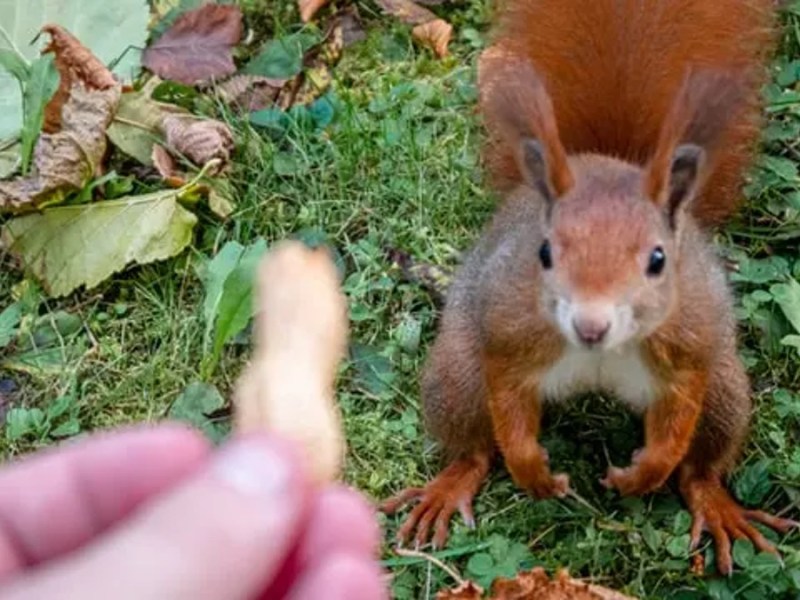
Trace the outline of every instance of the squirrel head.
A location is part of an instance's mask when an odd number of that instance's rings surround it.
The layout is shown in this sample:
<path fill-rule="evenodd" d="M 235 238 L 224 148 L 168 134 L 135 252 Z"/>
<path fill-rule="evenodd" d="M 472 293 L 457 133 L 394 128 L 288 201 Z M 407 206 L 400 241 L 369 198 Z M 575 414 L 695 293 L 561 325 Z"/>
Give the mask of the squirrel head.
<path fill-rule="evenodd" d="M 568 155 L 560 139 L 554 109 L 543 84 L 528 61 L 507 54 L 487 53 L 479 67 L 483 107 L 502 143 L 512 148 L 525 183 L 543 199 L 544 215 L 540 222 L 542 243 L 538 250 L 542 287 L 542 307 L 567 340 L 580 347 L 613 348 L 647 336 L 669 317 L 677 296 L 678 272 L 681 262 L 693 259 L 682 253 L 681 239 L 691 213 L 688 209 L 713 167 L 714 148 L 744 98 L 742 78 L 705 70 L 689 70 L 664 123 L 649 163 L 643 166 L 596 154 Z"/>
<path fill-rule="evenodd" d="M 675 302 L 679 262 L 692 258 L 682 256 L 680 243 L 687 208 L 695 194 L 704 158 L 703 150 L 693 144 L 676 147 L 667 182 L 669 188 L 656 198 L 649 196 L 646 189 L 648 171 L 617 159 L 596 155 L 572 156 L 567 163 L 573 174 L 572 186 L 556 199 L 549 184 L 541 183 L 547 190 L 540 234 L 543 241 L 538 249 L 542 297 L 540 305 L 568 341 L 579 347 L 611 349 L 648 335 L 668 317 Z M 545 159 L 536 142 L 525 142 L 533 144 L 527 151 L 529 166 L 536 168 Z"/>

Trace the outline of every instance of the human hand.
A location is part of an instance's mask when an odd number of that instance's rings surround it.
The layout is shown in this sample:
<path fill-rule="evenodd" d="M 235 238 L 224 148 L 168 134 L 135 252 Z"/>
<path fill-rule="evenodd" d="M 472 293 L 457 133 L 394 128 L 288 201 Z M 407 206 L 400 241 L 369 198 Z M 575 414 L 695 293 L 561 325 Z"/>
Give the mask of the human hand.
<path fill-rule="evenodd" d="M 377 526 L 369 508 L 356 494 L 338 486 L 315 493 L 304 479 L 292 446 L 270 437 L 253 436 L 233 441 L 214 453 L 201 435 L 178 426 L 167 425 L 99 435 L 24 459 L 0 470 L 0 600 L 95 598 L 224 600 L 267 598 L 385 599 L 386 595 L 374 556 L 378 539 Z"/>

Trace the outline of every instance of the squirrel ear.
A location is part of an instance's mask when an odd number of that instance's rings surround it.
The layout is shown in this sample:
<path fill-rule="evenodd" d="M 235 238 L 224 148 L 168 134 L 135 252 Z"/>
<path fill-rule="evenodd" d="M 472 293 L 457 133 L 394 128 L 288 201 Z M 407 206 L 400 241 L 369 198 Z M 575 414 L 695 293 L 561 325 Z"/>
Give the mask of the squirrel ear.
<path fill-rule="evenodd" d="M 677 147 L 673 155 L 666 189 L 656 201 L 664 205 L 670 220 L 673 225 L 675 216 L 680 207 L 693 197 L 697 190 L 705 157 L 705 151 L 700 147 L 694 144 L 683 144 Z"/>
<path fill-rule="evenodd" d="M 479 64 L 480 107 L 490 136 L 496 139 L 495 151 L 514 154 L 517 169 L 525 182 L 544 194 L 551 200 L 563 195 L 573 186 L 574 178 L 568 164 L 566 151 L 560 139 L 552 102 L 538 74 L 528 60 L 499 48 L 489 48 L 482 54 Z"/>
<path fill-rule="evenodd" d="M 522 174 L 527 184 L 541 193 L 548 202 L 552 202 L 557 192 L 554 193 L 553 187 L 549 180 L 548 173 L 548 167 L 544 149 L 542 145 L 537 139 L 526 137 L 521 139 L 520 150 L 520 157 L 519 161 Z"/>

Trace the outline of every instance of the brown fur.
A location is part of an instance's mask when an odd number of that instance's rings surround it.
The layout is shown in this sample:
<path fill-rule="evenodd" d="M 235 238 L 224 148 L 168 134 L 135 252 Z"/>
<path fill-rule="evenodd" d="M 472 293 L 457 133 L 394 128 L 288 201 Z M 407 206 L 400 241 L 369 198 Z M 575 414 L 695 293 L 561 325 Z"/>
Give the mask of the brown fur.
<path fill-rule="evenodd" d="M 552 99 L 558 132 L 568 154 L 591 152 L 615 156 L 642 166 L 654 158 L 662 128 L 674 107 L 673 102 L 692 68 L 723 72 L 742 81 L 741 95 L 742 107 L 736 119 L 729 121 L 719 135 L 720 149 L 717 164 L 692 212 L 701 225 L 720 223 L 737 208 L 743 168 L 748 164 L 757 137 L 760 113 L 759 83 L 764 80 L 764 56 L 771 51 L 774 37 L 772 0 L 627 0 L 499 0 L 493 53 L 487 53 L 479 71 L 480 88 L 512 86 L 516 80 L 506 69 L 496 68 L 492 56 L 514 55 L 532 63 Z M 491 140 L 484 154 L 495 185 L 507 191 L 523 180 L 511 147 L 506 141 L 490 107 L 482 97 L 481 106 Z M 707 116 L 724 112 L 706 111 L 696 123 L 703 123 Z"/>
<path fill-rule="evenodd" d="M 675 472 L 694 520 L 692 542 L 696 544 L 705 525 L 714 537 L 720 570 L 731 570 L 730 539 L 745 536 L 761 549 L 775 550 L 747 521 L 758 520 L 783 531 L 794 523 L 739 507 L 723 487 L 745 438 L 751 410 L 749 382 L 736 350 L 736 326 L 724 271 L 703 229 L 735 208 L 738 186 L 754 139 L 758 74 L 769 33 L 767 0 L 595 0 L 508 0 L 501 9 L 497 43 L 481 59 L 480 100 L 494 144 L 494 174 L 515 185 L 461 268 L 451 288 L 440 329 L 423 376 L 422 391 L 426 425 L 445 450 L 451 464 L 426 487 L 409 489 L 383 506 L 390 513 L 412 498 L 421 500 L 398 533 L 402 540 L 414 533 L 421 544 L 435 525 L 435 543 L 443 544 L 451 515 L 458 509 L 470 523 L 472 499 L 486 475 L 491 457 L 499 450 L 515 483 L 539 498 L 569 493 L 567 475 L 550 473 L 546 451 L 538 443 L 542 402 L 550 378 L 575 378 L 574 371 L 558 371 L 557 363 L 582 344 L 572 329 L 577 315 L 607 323 L 605 345 L 591 351 L 595 360 L 613 346 L 642 360 L 648 378 L 643 393 L 646 397 L 645 444 L 627 468 L 610 467 L 604 484 L 628 495 L 655 491 Z M 667 258 L 662 269 L 651 273 L 651 260 L 656 250 Z M 539 257 L 546 246 L 552 265 Z"/>

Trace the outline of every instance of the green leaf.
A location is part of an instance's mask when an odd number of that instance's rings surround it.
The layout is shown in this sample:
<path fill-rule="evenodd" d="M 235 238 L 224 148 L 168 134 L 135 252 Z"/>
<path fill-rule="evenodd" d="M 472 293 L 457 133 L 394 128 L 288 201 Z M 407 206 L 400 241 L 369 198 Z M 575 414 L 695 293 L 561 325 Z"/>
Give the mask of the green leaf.
<path fill-rule="evenodd" d="M 798 353 L 800 353 L 800 335 L 788 335 L 781 339 L 781 345 L 792 347 L 798 350 Z"/>
<path fill-rule="evenodd" d="M 782 180 L 786 182 L 797 182 L 798 178 L 798 168 L 796 163 L 789 159 L 765 154 L 761 158 L 761 164 L 763 168 L 775 174 Z"/>
<path fill-rule="evenodd" d="M 77 418 L 73 417 L 63 423 L 52 429 L 49 433 L 50 436 L 54 438 L 65 438 L 74 436 L 81 432 L 81 425 Z"/>
<path fill-rule="evenodd" d="M 58 89 L 60 77 L 55 65 L 55 60 L 53 54 L 48 54 L 41 57 L 32 64 L 29 78 L 25 82 L 23 94 L 23 102 L 24 114 L 21 135 L 21 168 L 23 175 L 28 173 L 35 143 L 40 134 L 44 119 L 44 108 Z"/>
<path fill-rule="evenodd" d="M 737 497 L 747 504 L 754 505 L 761 503 L 769 492 L 771 488 L 771 483 L 769 477 L 770 460 L 764 459 L 742 468 L 733 486 Z"/>
<path fill-rule="evenodd" d="M 16 172 L 20 165 L 20 159 L 21 145 L 18 141 L 10 144 L 4 144 L 0 143 L 0 180 L 5 179 L 11 176 Z"/>
<path fill-rule="evenodd" d="M 254 313 L 252 296 L 257 266 L 267 249 L 267 245 L 264 239 L 260 239 L 245 249 L 235 267 L 225 280 L 217 309 L 217 318 L 212 359 L 212 364 L 216 363 L 224 345 L 244 329 L 247 325 Z"/>
<path fill-rule="evenodd" d="M 73 396 L 69 394 L 65 394 L 55 399 L 46 409 L 47 416 L 52 420 L 54 420 L 66 414 L 75 404 L 75 400 Z"/>
<path fill-rule="evenodd" d="M 17 441 L 29 435 L 41 435 L 46 426 L 46 418 L 44 413 L 41 409 L 35 408 L 28 409 L 24 408 L 14 408 L 9 411 L 6 416 L 6 436 L 11 441 Z"/>
<path fill-rule="evenodd" d="M 642 537 L 650 550 L 655 553 L 660 551 L 661 545 L 659 534 L 652 525 L 650 521 L 646 521 L 642 529 Z"/>
<path fill-rule="evenodd" d="M 217 314 L 223 292 L 224 284 L 229 275 L 238 264 L 245 248 L 235 240 L 225 244 L 212 260 L 208 262 L 204 276 L 205 297 L 203 307 L 203 314 L 207 329 L 209 335 Z"/>
<path fill-rule="evenodd" d="M 752 544 L 749 540 L 739 539 L 734 541 L 732 552 L 733 559 L 736 565 L 743 568 L 749 566 L 755 556 L 755 551 Z"/>
<path fill-rule="evenodd" d="M 153 77 L 141 90 L 122 94 L 114 119 L 108 129 L 107 134 L 112 143 L 124 153 L 134 158 L 144 165 L 152 165 L 152 156 L 154 143 L 163 143 L 162 121 L 164 117 L 173 114 L 189 114 L 183 109 L 174 105 L 156 101 L 152 97 L 153 90 L 160 84 L 159 78 Z"/>
<path fill-rule="evenodd" d="M 672 529 L 674 534 L 681 534 L 689 532 L 692 520 L 690 515 L 686 510 L 682 510 L 677 512 L 674 518 L 673 525 Z"/>
<path fill-rule="evenodd" d="M 491 555 L 487 553 L 479 553 L 472 555 L 467 563 L 467 570 L 472 574 L 479 577 L 483 577 L 492 574 L 495 566 L 494 561 Z"/>
<path fill-rule="evenodd" d="M 302 32 L 278 39 L 270 40 L 263 48 L 244 68 L 245 73 L 279 79 L 286 79 L 296 76 L 302 69 L 304 52 L 320 41 L 317 36 L 306 32 Z"/>
<path fill-rule="evenodd" d="M 422 327 L 420 321 L 412 316 L 408 315 L 403 320 L 398 327 L 397 334 L 399 344 L 404 351 L 412 355 L 416 354 L 419 348 L 420 344 Z"/>
<path fill-rule="evenodd" d="M 144 264 L 168 258 L 179 253 L 189 244 L 197 218 L 178 203 L 178 192 L 173 189 L 85 205 L 56 207 L 41 212 L 16 218 L 7 223 L 0 234 L 0 240 L 41 282 L 51 296 L 62 296 L 85 284 L 88 290 L 131 263 Z"/>
<path fill-rule="evenodd" d="M 213 439 L 218 435 L 215 425 L 207 416 L 225 407 L 225 401 L 215 386 L 197 381 L 189 384 L 171 406 L 168 412 L 169 417 L 189 424 L 197 428 Z"/>
<path fill-rule="evenodd" d="M 54 23 L 64 27 L 105 64 L 115 63 L 112 70 L 125 81 L 131 81 L 140 71 L 141 50 L 146 45 L 150 15 L 148 2 L 141 0 L 115 0 L 111 2 L 92 0 L 47 1 L 31 5 L 28 0 L 0 0 L 0 20 L 10 41 L 28 61 L 35 61 L 48 36 L 37 36 L 45 24 Z M 22 122 L 22 100 L 17 83 L 13 77 L 4 72 L 0 72 L 0 139 L 6 139 L 15 135 L 20 131 Z M 10 44 L 0 36 L 0 46 L 9 48 Z M 36 38 L 37 44 L 31 44 Z"/>
<path fill-rule="evenodd" d="M 22 317 L 22 305 L 18 302 L 10 305 L 0 312 L 0 349 L 5 347 L 16 337 L 17 329 Z"/>
<path fill-rule="evenodd" d="M 395 376 L 391 361 L 373 348 L 359 344 L 354 344 L 351 349 L 351 357 L 357 371 L 356 383 L 362 390 L 372 395 L 379 396 L 389 392 Z"/>
<path fill-rule="evenodd" d="M 3 48 L 0 48 L 0 67 L 16 78 L 20 86 L 24 86 L 30 74 L 31 69 L 27 62 L 18 54 L 15 51 Z"/>
<path fill-rule="evenodd" d="M 672 537 L 668 542 L 666 546 L 666 550 L 672 557 L 679 558 L 688 557 L 690 538 L 689 534 L 686 534 L 678 536 Z"/>
<path fill-rule="evenodd" d="M 788 283 L 775 284 L 770 289 L 770 291 L 786 317 L 792 325 L 797 333 L 800 333 L 800 283 L 791 278 Z"/>

